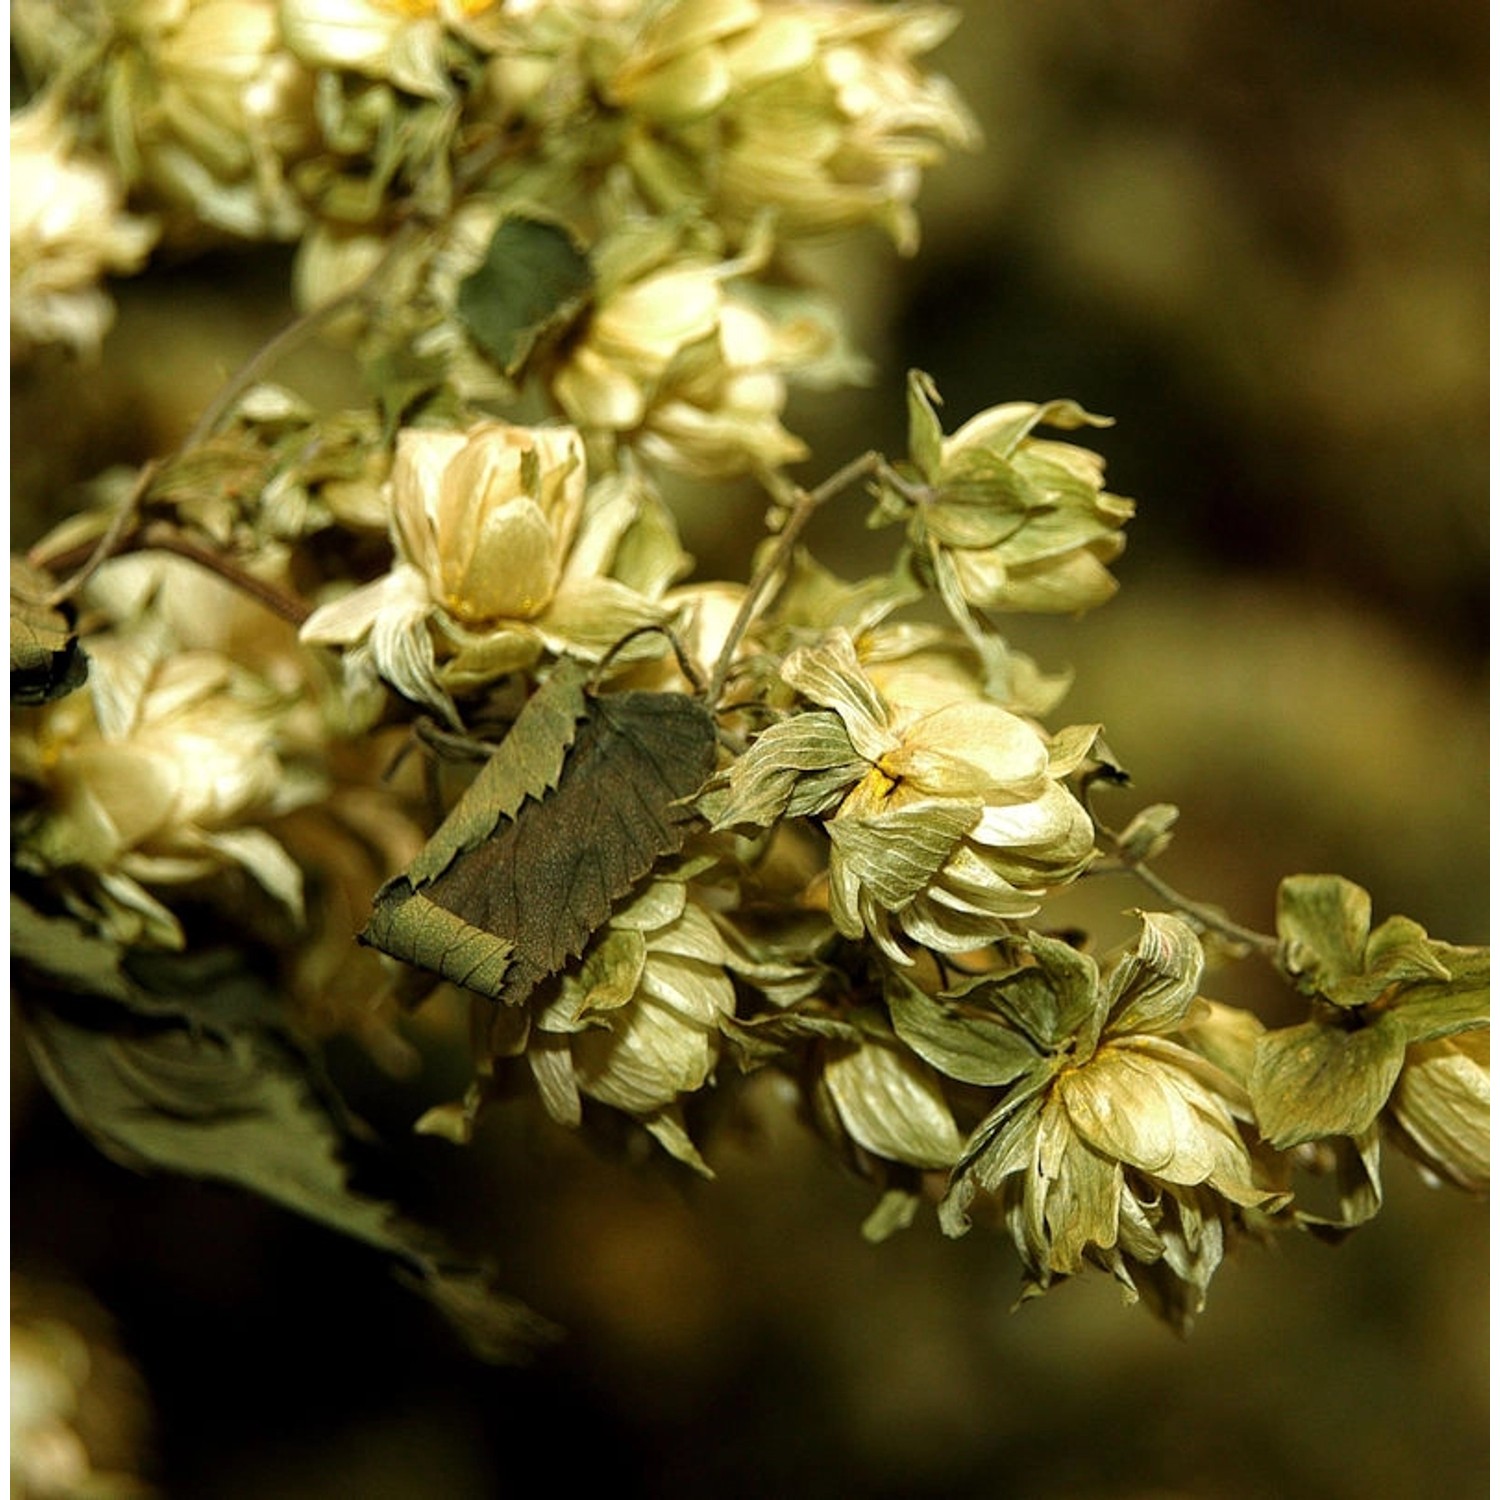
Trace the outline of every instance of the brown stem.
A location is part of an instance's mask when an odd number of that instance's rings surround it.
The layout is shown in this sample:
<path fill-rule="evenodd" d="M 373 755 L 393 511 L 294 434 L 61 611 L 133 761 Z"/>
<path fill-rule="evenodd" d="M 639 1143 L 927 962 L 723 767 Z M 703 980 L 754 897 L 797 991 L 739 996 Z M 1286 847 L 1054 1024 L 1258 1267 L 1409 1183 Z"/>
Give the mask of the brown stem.
<path fill-rule="evenodd" d="M 1279 952 L 1279 941 L 1274 937 L 1244 926 L 1210 907 L 1182 895 L 1144 862 L 1129 858 L 1122 852 L 1120 835 L 1095 817 L 1096 829 L 1113 843 L 1117 852 L 1117 863 L 1107 869 L 1098 869 L 1098 874 L 1127 873 L 1133 876 L 1169 905 L 1202 928 L 1215 931 L 1226 938 L 1273 957 Z"/>
<path fill-rule="evenodd" d="M 766 477 L 767 486 L 778 500 L 790 504 L 789 514 L 776 537 L 775 544 L 748 584 L 745 597 L 726 637 L 708 687 L 708 697 L 711 704 L 716 704 L 721 694 L 735 651 L 758 611 L 767 588 L 791 554 L 791 550 L 816 511 L 822 504 L 860 479 L 882 468 L 886 462 L 878 452 L 870 451 L 847 463 L 813 490 L 804 491 L 773 474 Z"/>
<path fill-rule="evenodd" d="M 234 558 L 202 545 L 162 522 L 155 522 L 145 527 L 134 550 L 150 550 L 167 552 L 190 560 L 212 572 L 290 624 L 300 627 L 313 611 L 303 600 L 248 572 Z"/>
<path fill-rule="evenodd" d="M 1214 930 L 1234 941 L 1244 943 L 1256 950 L 1272 955 L 1280 951 L 1277 938 L 1248 928 L 1213 910 L 1180 894 L 1147 865 L 1127 862 L 1126 867 L 1130 873 L 1172 906 L 1203 927 Z"/>
<path fill-rule="evenodd" d="M 413 220 L 398 228 L 374 265 L 349 287 L 296 317 L 268 340 L 235 372 L 201 414 L 177 451 L 184 454 L 208 439 L 241 397 L 287 354 L 325 322 L 367 297 L 400 252 L 424 226 Z"/>
<path fill-rule="evenodd" d="M 80 556 L 76 549 L 49 559 L 43 548 L 32 548 L 29 561 L 52 572 L 71 564 L 79 569 L 53 592 L 47 601 L 55 607 L 75 595 L 107 560 L 129 550 L 140 550 L 131 535 L 147 495 L 163 467 L 205 442 L 247 391 L 284 356 L 330 318 L 368 296 L 403 247 L 425 227 L 413 220 L 398 229 L 376 263 L 350 287 L 292 320 L 247 359 L 210 402 L 169 458 L 149 460 L 142 468 L 131 491 L 100 540 Z M 221 574 L 282 616 L 299 624 L 308 611 L 300 601 L 294 601 L 240 571 L 232 562 L 197 546 L 173 531 L 166 539 L 148 544 L 156 549 L 178 552 Z"/>
<path fill-rule="evenodd" d="M 107 560 L 126 549 L 132 528 L 138 519 L 141 505 L 162 465 L 160 460 L 150 460 L 142 467 L 129 494 L 111 520 L 103 536 L 79 555 L 77 548 L 49 559 L 43 546 L 33 547 L 27 556 L 32 565 L 50 571 L 73 566 L 78 570 L 48 596 L 48 604 L 55 608 L 75 595 Z"/>

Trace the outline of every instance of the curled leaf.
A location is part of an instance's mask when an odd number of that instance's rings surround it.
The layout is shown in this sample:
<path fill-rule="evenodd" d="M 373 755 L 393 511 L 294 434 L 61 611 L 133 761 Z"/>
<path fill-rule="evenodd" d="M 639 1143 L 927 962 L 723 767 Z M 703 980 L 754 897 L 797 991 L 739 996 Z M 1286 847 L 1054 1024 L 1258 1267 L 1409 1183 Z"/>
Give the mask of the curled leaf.
<path fill-rule="evenodd" d="M 88 674 L 88 661 L 66 616 L 46 602 L 52 580 L 14 556 L 11 561 L 11 702 L 24 705 L 39 704 L 61 697 L 81 686 Z"/>
<path fill-rule="evenodd" d="M 584 695 L 571 673 L 528 703 L 513 730 L 409 871 L 381 888 L 363 938 L 384 951 L 504 1003 L 521 1003 L 541 979 L 562 969 L 661 858 L 679 849 L 695 816 L 688 805 L 714 766 L 716 731 L 711 711 L 699 700 L 677 693 L 628 692 L 603 696 Z"/>

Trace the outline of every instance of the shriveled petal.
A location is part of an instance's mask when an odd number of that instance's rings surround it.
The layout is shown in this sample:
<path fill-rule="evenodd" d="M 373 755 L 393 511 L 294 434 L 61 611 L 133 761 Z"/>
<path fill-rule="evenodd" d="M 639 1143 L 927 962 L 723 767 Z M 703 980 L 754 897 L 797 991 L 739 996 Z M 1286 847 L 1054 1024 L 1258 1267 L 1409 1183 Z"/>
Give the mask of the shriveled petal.
<path fill-rule="evenodd" d="M 283 0 L 280 13 L 282 30 L 287 46 L 303 61 L 316 66 L 339 67 L 362 71 L 379 71 L 387 58 L 398 32 L 406 22 L 396 7 L 388 8 L 358 0 Z"/>
<path fill-rule="evenodd" d="M 169 823 L 178 800 L 179 770 L 173 763 L 142 748 L 129 745 L 82 745 L 70 755 L 62 768 L 69 824 L 87 842 L 81 843 L 76 856 L 86 863 L 91 852 L 100 861 L 142 842 Z"/>
<path fill-rule="evenodd" d="M 961 844 L 948 859 L 928 892 L 932 899 L 956 911 L 1003 917 L 1023 916 L 1036 909 L 1037 890 L 1017 887 L 996 871 L 971 847 Z"/>
<path fill-rule="evenodd" d="M 1076 428 L 1085 424 L 1100 427 L 1112 425 L 1111 419 L 1091 415 L 1072 401 L 1062 400 L 1040 405 L 1024 402 L 1007 403 L 986 409 L 960 426 L 943 444 L 944 461 L 951 461 L 967 449 L 985 449 L 1002 456 L 1013 454 L 1023 439 L 1040 423 L 1061 428 Z"/>
<path fill-rule="evenodd" d="M 844 1127 L 855 1141 L 876 1155 L 925 1169 L 951 1167 L 957 1160 L 963 1143 L 935 1071 L 913 1054 L 868 1038 L 864 1045 L 828 1059 L 823 1076 Z"/>
<path fill-rule="evenodd" d="M 718 929 L 699 906 L 683 903 L 673 917 L 652 930 L 650 941 L 653 953 L 679 957 L 722 968 L 730 959 L 729 949 Z M 656 884 L 669 893 L 674 886 L 679 891 L 684 890 L 680 883 L 663 881 Z"/>
<path fill-rule="evenodd" d="M 1081 547 L 1069 555 L 1030 565 L 1009 564 L 999 591 L 988 588 L 985 566 L 976 555 L 956 553 L 954 559 L 966 597 L 978 605 L 1035 613 L 1070 614 L 1095 609 L 1113 597 L 1119 585 L 1095 551 Z M 1121 548 L 1114 547 L 1106 549 L 1112 558 Z"/>
<path fill-rule="evenodd" d="M 366 636 L 382 613 L 392 610 L 407 611 L 419 607 L 424 614 L 432 605 L 424 576 L 414 567 L 399 564 L 392 572 L 315 609 L 299 629 L 300 639 L 311 645 L 353 645 Z"/>
<path fill-rule="evenodd" d="M 303 916 L 303 872 L 280 843 L 262 828 L 241 828 L 203 834 L 203 842 L 221 856 L 241 866 L 300 922 Z"/>
<path fill-rule="evenodd" d="M 915 942 L 940 952 L 961 953 L 984 947 L 1005 933 L 1008 921 L 988 913 L 955 909 L 938 899 L 939 892 L 920 895 L 895 917 L 904 932 Z M 1040 907 L 1040 896 L 1018 893 L 1010 918 L 1029 916 Z"/>
<path fill-rule="evenodd" d="M 781 400 L 770 403 L 774 411 L 755 403 L 737 404 L 743 382 L 736 381 L 733 395 L 713 411 L 684 400 L 667 400 L 653 408 L 639 445 L 643 455 L 694 478 L 728 478 L 755 468 L 778 468 L 808 457 L 807 446 L 783 427 L 774 412 L 780 410 Z"/>
<path fill-rule="evenodd" d="M 1084 1270 L 1084 1252 L 1091 1247 L 1107 1251 L 1117 1242 L 1124 1175 L 1120 1162 L 1092 1150 L 1078 1134 L 1070 1131 L 1061 1134 L 1062 1148 L 1055 1160 L 1046 1196 L 1045 1220 L 1050 1241 L 1047 1265 L 1055 1273 L 1073 1275 Z"/>
<path fill-rule="evenodd" d="M 364 640 L 364 648 L 382 678 L 409 699 L 433 705 L 451 721 L 455 718 L 453 708 L 437 679 L 435 654 L 427 623 L 433 607 L 425 577 L 413 567 L 399 564 L 390 574 L 315 611 L 301 628 L 301 639 L 316 644 L 354 644 Z"/>
<path fill-rule="evenodd" d="M 716 1026 L 720 1017 L 732 1014 L 734 1007 L 734 994 L 732 984 L 722 967 L 696 958 L 663 952 L 653 948 L 642 976 L 640 993 L 659 1002 L 684 1019 L 705 1026 Z"/>
<path fill-rule="evenodd" d="M 1105 982 L 1111 1016 L 1107 1028 L 1111 1033 L 1142 1032 L 1168 1033 L 1177 1030 L 1197 996 L 1206 958 L 1197 934 L 1179 917 L 1169 913 L 1150 912 L 1143 914 L 1141 939 L 1110 971 Z"/>
<path fill-rule="evenodd" d="M 890 710 L 858 662 L 851 638 L 846 630 L 835 630 L 817 647 L 797 649 L 787 657 L 780 671 L 784 680 L 809 700 L 837 712 L 843 720 L 856 751 L 873 763 L 897 747 L 900 741 L 890 727 Z"/>
<path fill-rule="evenodd" d="M 776 76 L 793 72 L 808 65 L 816 57 L 817 37 L 812 19 L 794 15 L 763 14 L 758 23 L 723 45 L 727 63 L 737 87 L 743 89 Z"/>
<path fill-rule="evenodd" d="M 581 427 L 625 431 L 637 427 L 644 418 L 649 398 L 648 387 L 630 373 L 612 363 L 588 343 L 580 346 L 552 383 L 553 394 L 570 418 Z"/>
<path fill-rule="evenodd" d="M 392 537 L 402 558 L 431 576 L 436 576 L 437 546 L 435 533 L 444 476 L 449 463 L 463 448 L 467 439 L 462 432 L 436 429 L 404 429 L 399 433 L 389 483 Z"/>
<path fill-rule="evenodd" d="M 623 585 L 607 578 L 596 578 L 585 583 L 560 587 L 547 609 L 535 620 L 535 627 L 552 650 L 598 659 L 624 636 L 642 626 L 660 623 L 665 611 Z"/>
<path fill-rule="evenodd" d="M 882 758 L 881 765 L 891 776 L 906 779 L 931 792 L 951 796 L 985 793 L 1014 785 L 1029 787 L 1047 770 L 1048 753 L 1045 741 L 1030 724 L 995 704 L 979 701 L 950 703 L 902 728 L 900 746 Z"/>
<path fill-rule="evenodd" d="M 681 348 L 715 333 L 721 297 L 719 283 L 708 270 L 693 267 L 660 272 L 621 290 L 599 310 L 589 327 L 588 342 L 604 359 L 621 363 L 651 379 L 657 377 Z"/>
<path fill-rule="evenodd" d="M 686 121 L 710 112 L 724 101 L 732 84 L 725 61 L 715 50 L 703 48 L 658 64 L 647 71 L 617 75 L 611 87 L 612 97 L 628 107 L 635 115 L 673 122 Z"/>
<path fill-rule="evenodd" d="M 1084 857 L 1093 846 L 1093 826 L 1081 804 L 1064 788 L 1053 782 L 1044 782 L 1034 799 L 1011 804 L 989 803 L 968 837 L 981 849 L 1003 850 L 1012 849 L 1045 850 L 1050 860 L 1070 863 Z"/>
<path fill-rule="evenodd" d="M 1105 1046 L 1084 1067 L 1068 1070 L 1059 1079 L 1056 1089 L 1076 1129 L 1099 1151 L 1148 1172 L 1158 1172 L 1174 1160 L 1181 1139 L 1195 1127 L 1182 1094 L 1170 1087 L 1160 1071 L 1125 1052 Z"/>
<path fill-rule="evenodd" d="M 579 1088 L 588 1096 L 635 1114 L 649 1113 L 704 1085 L 718 1055 L 717 1031 L 691 1023 L 675 1010 L 652 999 L 640 998 L 635 1004 L 615 1014 L 613 1029 L 584 1032 L 570 1039 Z"/>
<path fill-rule="evenodd" d="M 921 892 L 938 873 L 978 815 L 977 803 L 930 799 L 866 816 L 851 813 L 860 803 L 858 787 L 826 826 L 833 843 L 833 861 L 846 863 L 860 882 L 884 907 L 897 911 Z"/>
<path fill-rule="evenodd" d="M 1470 1191 L 1485 1192 L 1489 1185 L 1490 1131 L 1490 1080 L 1487 1033 L 1465 1033 L 1453 1038 L 1410 1046 L 1405 1067 L 1390 1100 L 1390 1110 L 1425 1165 Z"/>

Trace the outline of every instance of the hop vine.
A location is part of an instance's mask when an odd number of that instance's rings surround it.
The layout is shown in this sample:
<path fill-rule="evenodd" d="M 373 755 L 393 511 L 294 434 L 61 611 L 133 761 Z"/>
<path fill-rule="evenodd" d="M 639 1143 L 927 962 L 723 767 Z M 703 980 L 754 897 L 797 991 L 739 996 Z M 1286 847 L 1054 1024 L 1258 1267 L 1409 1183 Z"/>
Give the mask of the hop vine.
<path fill-rule="evenodd" d="M 1068 722 L 1065 678 L 1012 647 L 1004 618 L 1106 606 L 1136 503 L 1106 489 L 1104 457 L 1078 440 L 1109 425 L 1070 399 L 1009 399 L 948 423 L 933 379 L 909 372 L 906 452 L 822 456 L 790 426 L 794 387 L 846 385 L 869 371 L 809 247 L 866 228 L 915 253 L 922 170 L 980 141 L 970 112 L 928 59 L 958 18 L 947 6 L 838 0 L 185 0 L 177 5 L 16 0 L 12 30 L 27 95 L 12 123 L 13 185 L 46 184 L 12 223 L 12 349 L 98 354 L 112 316 L 105 278 L 227 243 L 290 243 L 297 317 L 212 399 L 184 443 L 128 476 L 99 475 L 86 505 L 12 563 L 13 944 L 31 1051 L 63 1107 L 106 1152 L 139 1165 L 238 1182 L 379 1247 L 493 1358 L 550 1335 L 547 1322 L 349 1183 L 347 1117 L 318 1061 L 321 1044 L 347 1033 L 392 1071 L 409 1059 L 408 1013 L 456 986 L 472 1014 L 472 1082 L 411 1122 L 462 1147 L 493 1101 L 521 1087 L 565 1130 L 621 1119 L 687 1171 L 713 1176 L 712 1098 L 767 1068 L 791 1080 L 807 1124 L 870 1190 L 866 1235 L 881 1239 L 928 1211 L 951 1236 L 981 1225 L 1014 1245 L 1026 1298 L 1093 1271 L 1184 1332 L 1234 1247 L 1297 1228 L 1339 1238 L 1379 1210 L 1385 1147 L 1467 1193 L 1488 1190 L 1488 951 L 1438 941 L 1337 874 L 1290 874 L 1279 888 L 1275 934 L 1260 934 L 1172 888 L 1152 868 L 1180 815 L 1161 803 L 1116 832 L 1104 818 L 1124 773 L 1098 724 Z M 685 482 L 742 497 L 732 480 L 760 486 L 767 534 L 738 579 L 700 577 L 680 541 L 672 500 Z M 1106 953 L 1053 915 L 1067 887 L 1111 876 L 1152 898 L 1130 943 Z M 280 381 L 286 354 L 321 339 L 353 353 L 364 402 L 325 410 Z M 813 512 L 842 506 L 887 544 L 883 569 L 850 579 L 803 542 Z M 1273 1028 L 1233 1002 L 1236 963 L 1270 964 L 1303 1016 Z"/>

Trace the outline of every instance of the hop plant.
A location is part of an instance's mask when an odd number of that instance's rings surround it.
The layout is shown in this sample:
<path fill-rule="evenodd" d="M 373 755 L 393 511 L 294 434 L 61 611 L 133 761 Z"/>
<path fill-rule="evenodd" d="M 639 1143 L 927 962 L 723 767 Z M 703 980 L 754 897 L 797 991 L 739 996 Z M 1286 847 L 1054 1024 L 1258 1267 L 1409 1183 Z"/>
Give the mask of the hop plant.
<path fill-rule="evenodd" d="M 967 984 L 954 996 L 979 1017 L 1008 1030 L 1007 1042 L 1023 1059 L 1005 1095 L 969 1136 L 942 1210 L 949 1227 L 962 1231 L 975 1193 L 995 1194 L 1034 1293 L 1094 1262 L 1110 1270 L 1132 1298 L 1140 1292 L 1177 1327 L 1186 1327 L 1203 1305 L 1207 1286 L 1245 1210 L 1271 1211 L 1288 1197 L 1260 1177 L 1247 1140 L 1253 1117 L 1247 1092 L 1227 1072 L 1177 1039 L 1196 1005 L 1204 963 L 1199 939 L 1179 917 L 1146 915 L 1141 940 L 1102 967 L 1065 944 L 1033 934 L 1029 941 L 1033 963 Z"/>
<path fill-rule="evenodd" d="M 341 1153 L 347 1121 L 318 1063 L 315 1040 L 343 1028 L 393 1070 L 411 1061 L 403 1017 L 443 986 L 469 1010 L 473 1079 L 462 1098 L 433 1101 L 416 1128 L 463 1143 L 495 1099 L 528 1091 L 558 1127 L 631 1131 L 681 1165 L 712 1175 L 714 1102 L 747 1073 L 773 1071 L 851 1171 L 880 1191 L 865 1232 L 880 1239 L 930 1204 L 949 1235 L 986 1221 L 1011 1240 L 1030 1296 L 1093 1268 L 1185 1331 L 1232 1245 L 1293 1226 L 1342 1236 L 1379 1209 L 1384 1140 L 1434 1178 L 1474 1193 L 1488 1188 L 1488 951 L 1438 942 L 1404 916 L 1373 924 L 1368 894 L 1337 875 L 1294 875 L 1281 885 L 1276 935 L 1258 933 L 1170 888 L 1152 868 L 1179 814 L 1161 803 L 1115 832 L 1100 807 L 1125 776 L 1098 725 L 1054 720 L 1068 683 L 1010 646 L 997 616 L 1078 613 L 1107 603 L 1134 504 L 1106 489 L 1104 458 L 1072 437 L 1109 424 L 1070 400 L 1002 401 L 943 431 L 935 381 L 910 371 L 906 454 L 864 453 L 811 484 L 789 389 L 858 376 L 838 296 L 802 252 L 810 242 L 872 226 L 912 252 L 921 170 L 978 136 L 965 106 L 925 61 L 956 19 L 946 6 L 814 0 L 200 0 L 71 8 L 30 0 L 16 8 L 17 58 L 31 98 L 13 122 L 13 186 L 38 188 L 12 217 L 13 349 L 98 346 L 110 317 L 100 278 L 138 269 L 162 225 L 176 246 L 292 241 L 301 315 L 216 396 L 182 444 L 129 476 L 111 475 L 12 572 L 14 950 L 29 1042 L 63 1107 L 120 1160 L 239 1182 L 377 1247 L 404 1267 L 486 1356 L 506 1358 L 547 1330 L 470 1265 L 350 1188 Z M 732 477 L 764 489 L 768 534 L 735 580 L 693 576 L 668 499 L 684 477 L 728 507 Z M 1154 894 L 1133 944 L 1103 956 L 1063 918 L 1062 892 L 1108 874 L 1137 876 Z M 890 547 L 885 568 L 847 580 L 803 545 L 813 515 L 858 490 Z M 268 378 L 290 348 L 326 336 L 359 366 L 366 395 L 325 411 Z M 1231 958 L 1264 960 L 1307 1009 L 1296 1025 L 1268 1028 L 1232 996 Z M 199 607 L 180 569 L 216 576 L 220 602 Z M 266 628 L 231 629 L 227 588 Z M 1336 1210 L 1317 1200 L 1317 1173 L 1334 1173 Z"/>

